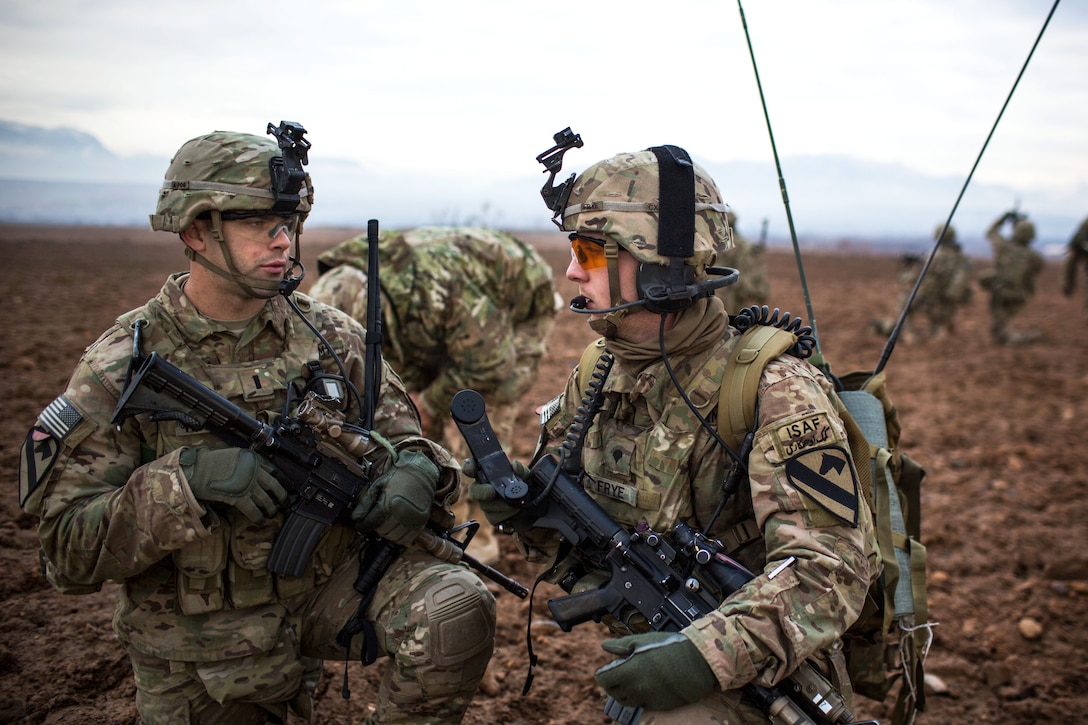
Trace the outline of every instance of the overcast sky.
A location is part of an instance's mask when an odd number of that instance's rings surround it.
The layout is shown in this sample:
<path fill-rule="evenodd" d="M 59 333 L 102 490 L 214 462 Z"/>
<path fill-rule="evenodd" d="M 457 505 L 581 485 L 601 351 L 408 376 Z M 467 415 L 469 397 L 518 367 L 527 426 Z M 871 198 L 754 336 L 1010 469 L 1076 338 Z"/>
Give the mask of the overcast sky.
<path fill-rule="evenodd" d="M 557 131 L 568 125 L 583 136 L 587 147 L 568 156 L 563 175 L 617 152 L 668 143 L 685 146 L 697 161 L 769 160 L 772 151 L 736 1 L 646 0 L 569 2 L 378 0 L 189 0 L 183 3 L 153 3 L 142 0 L 48 0 L 36 4 L 0 0 L 0 119 L 47 127 L 71 127 L 93 134 L 115 153 L 169 156 L 186 139 L 218 128 L 263 134 L 267 121 L 295 120 L 307 127 L 314 154 L 351 158 L 370 168 L 399 172 L 505 176 L 524 174 Z M 1052 7 L 1048 0 L 750 0 L 743 7 L 779 154 L 840 154 L 904 164 L 924 172 L 966 178 Z M 1088 188 L 1088 2 L 1065 0 L 1058 7 L 985 153 L 974 180 L 1020 186 Z"/>

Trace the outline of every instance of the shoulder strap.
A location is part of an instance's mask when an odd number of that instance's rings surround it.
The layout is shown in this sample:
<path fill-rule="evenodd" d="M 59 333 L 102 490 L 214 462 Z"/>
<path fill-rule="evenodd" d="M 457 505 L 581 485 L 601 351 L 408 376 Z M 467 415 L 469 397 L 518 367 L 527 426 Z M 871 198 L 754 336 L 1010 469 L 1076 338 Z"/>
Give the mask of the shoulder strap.
<path fill-rule="evenodd" d="M 590 377 L 601 354 L 605 352 L 605 339 L 600 337 L 589 344 L 583 352 L 578 365 L 578 389 L 580 393 L 584 393 L 590 380 Z"/>
<path fill-rule="evenodd" d="M 757 325 L 742 333 L 727 364 L 720 390 L 720 398 L 718 408 L 718 430 L 723 439 L 735 450 L 740 447 L 745 434 L 755 426 L 756 404 L 759 380 L 767 363 L 785 352 L 797 342 L 797 336 L 789 331 L 766 325 Z M 728 404 L 729 400 L 740 400 L 742 404 Z"/>

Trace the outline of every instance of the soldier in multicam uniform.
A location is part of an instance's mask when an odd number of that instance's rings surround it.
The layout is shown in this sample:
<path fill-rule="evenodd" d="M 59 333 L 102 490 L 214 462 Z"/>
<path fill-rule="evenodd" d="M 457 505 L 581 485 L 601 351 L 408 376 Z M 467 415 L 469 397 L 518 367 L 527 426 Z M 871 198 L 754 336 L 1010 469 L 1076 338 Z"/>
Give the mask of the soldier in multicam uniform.
<path fill-rule="evenodd" d="M 1024 215 L 1014 210 L 1005 213 L 991 225 L 986 234 L 993 250 L 994 266 L 980 276 L 979 282 L 990 293 L 991 337 L 999 344 L 1020 344 L 1032 341 L 1038 336 L 1037 331 L 1013 331 L 1010 326 L 1012 320 L 1035 294 L 1035 281 L 1043 266 L 1042 256 L 1030 246 L 1035 236 L 1035 226 Z M 1007 238 L 1000 232 L 1005 223 L 1012 223 L 1011 237 Z"/>
<path fill-rule="evenodd" d="M 1088 219 L 1085 219 L 1069 242 L 1063 264 L 1063 281 L 1062 292 L 1067 297 L 1072 297 L 1076 289 L 1077 268 L 1084 266 L 1086 272 L 1085 277 L 1088 281 Z M 1088 294 L 1085 298 L 1085 312 L 1088 317 Z"/>
<path fill-rule="evenodd" d="M 765 247 L 763 243 L 754 244 L 736 231 L 736 215 L 731 209 L 727 213 L 729 226 L 733 231 L 734 247 L 717 262 L 736 269 L 740 272 L 738 282 L 718 289 L 716 293 L 722 300 L 726 310 L 731 314 L 735 314 L 745 307 L 765 304 L 770 296 L 770 285 L 766 270 Z"/>
<path fill-rule="evenodd" d="M 299 577 L 270 573 L 265 564 L 285 517 L 288 495 L 268 463 L 248 449 L 231 448 L 206 431 L 190 431 L 177 422 L 134 415 L 115 427 L 110 421 L 135 353 L 156 353 L 260 420 L 271 422 L 317 371 L 340 377 L 332 352 L 342 361 L 350 385 L 364 391 L 365 330 L 342 312 L 279 287 L 291 274 L 290 250 L 314 201 L 309 174 L 293 199 L 281 197 L 269 165 L 284 158 L 271 138 L 218 131 L 186 142 L 172 160 L 150 225 L 157 230 L 179 233 L 190 261 L 189 271 L 173 274 L 148 304 L 124 315 L 85 351 L 64 393 L 46 408 L 30 432 L 21 459 L 21 506 L 40 517 L 39 533 L 47 576 L 56 588 L 72 594 L 95 592 L 107 581 L 121 583 L 113 627 L 133 662 L 139 715 L 144 723 L 283 723 L 290 713 L 310 719 L 323 659 L 356 659 L 368 644 L 389 660 L 374 709 L 365 722 L 460 722 L 492 657 L 495 620 L 494 597 L 467 567 L 441 562 L 412 544 L 432 512 L 457 493 L 458 467 L 445 449 L 422 437 L 418 419 L 401 381 L 386 365 L 375 405 L 376 431 L 391 444 L 368 456 L 378 497 L 373 506 L 356 505 L 351 522 L 330 525 Z M 406 546 L 379 583 L 365 617 L 375 626 L 371 636 L 353 636 L 350 653 L 336 643 L 338 633 L 355 615 L 361 595 L 353 589 L 372 532 Z M 304 314 L 324 338 L 320 340 L 298 317 Z M 357 403 L 344 413 L 349 421 L 359 419 Z"/>
<path fill-rule="evenodd" d="M 934 231 L 934 238 L 939 239 L 937 249 L 926 275 L 921 281 L 915 301 L 918 310 L 924 314 L 929 324 L 928 335 L 931 339 L 939 339 L 955 330 L 955 318 L 960 307 L 970 302 L 972 295 L 970 274 L 971 264 L 957 240 L 955 229 L 950 226 L 945 230 L 943 225 L 939 225 Z"/>
<path fill-rule="evenodd" d="M 459 390 L 474 389 L 487 399 L 500 440 L 512 441 L 522 396 L 531 388 L 560 304 L 551 267 L 531 246 L 506 233 L 483 228 L 457 227 L 425 227 L 407 231 L 383 231 L 379 239 L 383 322 L 386 358 L 401 377 L 419 410 L 425 435 L 455 451 L 462 451 L 461 437 L 451 430 L 450 401 Z M 364 321 L 367 294 L 367 238 L 362 236 L 341 243 L 318 257 L 319 278 L 309 294 Z M 498 541 L 485 525 L 469 545 L 468 552 L 489 565 L 499 560 Z M 477 508 L 466 496 L 453 507 L 458 520 L 481 519 Z"/>
<path fill-rule="evenodd" d="M 731 246 L 724 204 L 713 180 L 695 164 L 694 253 L 682 261 L 696 292 L 672 310 L 647 300 L 648 281 L 668 279 L 670 258 L 659 252 L 659 200 L 666 197 L 660 166 L 656 149 L 618 155 L 595 164 L 574 180 L 568 201 L 554 205 L 573 244 L 567 276 L 582 292 L 571 308 L 585 313 L 616 362 L 603 384 L 604 403 L 585 434 L 583 486 L 617 522 L 631 530 L 645 527 L 664 532 L 680 520 L 721 540 L 730 554 L 758 574 L 755 579 L 679 633 L 614 631 L 622 637 L 604 642 L 604 649 L 620 658 L 597 671 L 597 683 L 622 704 L 646 708 L 640 723 L 767 723 L 767 716 L 740 692 L 747 683 L 774 685 L 811 657 L 850 701 L 852 691 L 842 666 L 841 635 L 860 616 L 870 584 L 881 571 L 869 508 L 858 499 L 858 483 L 846 448 L 848 435 L 828 396 L 830 382 L 809 363 L 785 353 L 770 362 L 761 374 L 755 442 L 747 462 L 748 476 L 715 520 L 732 457 L 715 440 L 721 379 L 738 337 L 719 298 L 696 285 L 707 278 L 706 267 Z M 479 481 L 469 487 L 492 521 L 516 532 L 514 537 L 530 561 L 552 561 L 560 545 L 551 529 L 533 528 L 525 513 L 496 496 L 491 486 Z M 549 450 L 554 453 L 578 415 L 581 396 L 576 367 L 546 426 Z M 829 466 L 807 482 L 797 475 L 814 452 Z M 558 561 L 554 581 L 578 569 L 573 558 Z M 661 345 L 684 390 L 678 390 L 667 371 Z M 684 398 L 698 408 L 706 422 L 699 422 Z M 835 498 L 842 506 L 823 506 Z"/>
<path fill-rule="evenodd" d="M 943 224 L 936 226 L 933 239 L 939 239 L 937 250 L 921 283 L 912 301 L 911 296 L 923 266 L 921 257 L 911 254 L 901 256 L 898 280 L 901 290 L 898 300 L 899 310 L 910 301 L 912 315 L 923 314 L 926 318 L 929 327 L 923 333 L 924 338 L 938 340 L 955 331 L 955 318 L 960 307 L 969 303 L 973 295 L 970 276 L 971 264 L 956 238 L 955 228 L 949 226 L 946 230 Z M 884 337 L 894 330 L 895 320 L 886 319 L 873 322 L 873 330 Z M 912 316 L 907 316 L 901 331 L 905 339 L 913 339 L 913 333 L 917 326 L 912 323 Z"/>

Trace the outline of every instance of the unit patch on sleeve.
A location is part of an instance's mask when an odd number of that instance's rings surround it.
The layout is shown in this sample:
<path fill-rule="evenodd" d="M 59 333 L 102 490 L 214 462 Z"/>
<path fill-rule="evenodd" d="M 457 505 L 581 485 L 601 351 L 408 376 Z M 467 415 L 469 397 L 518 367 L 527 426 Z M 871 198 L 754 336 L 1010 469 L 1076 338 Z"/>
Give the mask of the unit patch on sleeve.
<path fill-rule="evenodd" d="M 782 459 L 789 459 L 804 450 L 818 446 L 826 446 L 840 442 L 825 412 L 815 412 L 793 421 L 781 425 L 774 430 L 773 443 L 776 450 Z"/>
<path fill-rule="evenodd" d="M 19 503 L 21 507 L 26 504 L 31 495 L 44 479 L 60 451 L 60 443 L 67 435 L 82 419 L 80 412 L 62 395 L 49 404 L 39 417 L 38 424 L 31 428 L 23 445 L 20 457 L 19 486 Z"/>
<path fill-rule="evenodd" d="M 784 471 L 790 484 L 837 519 L 856 528 L 858 522 L 859 488 L 856 472 L 848 452 L 838 446 L 826 446 L 806 450 L 786 463 Z"/>

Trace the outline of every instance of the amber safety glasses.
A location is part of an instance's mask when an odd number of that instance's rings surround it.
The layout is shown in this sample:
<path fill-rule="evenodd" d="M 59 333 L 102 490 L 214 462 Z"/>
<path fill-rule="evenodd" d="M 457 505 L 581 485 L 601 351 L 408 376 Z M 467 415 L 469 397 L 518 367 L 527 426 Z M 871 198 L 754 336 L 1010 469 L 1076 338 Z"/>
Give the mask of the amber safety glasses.
<path fill-rule="evenodd" d="M 608 265 L 603 242 L 576 234 L 571 234 L 569 238 L 571 243 L 572 256 L 584 270 L 596 269 Z"/>

